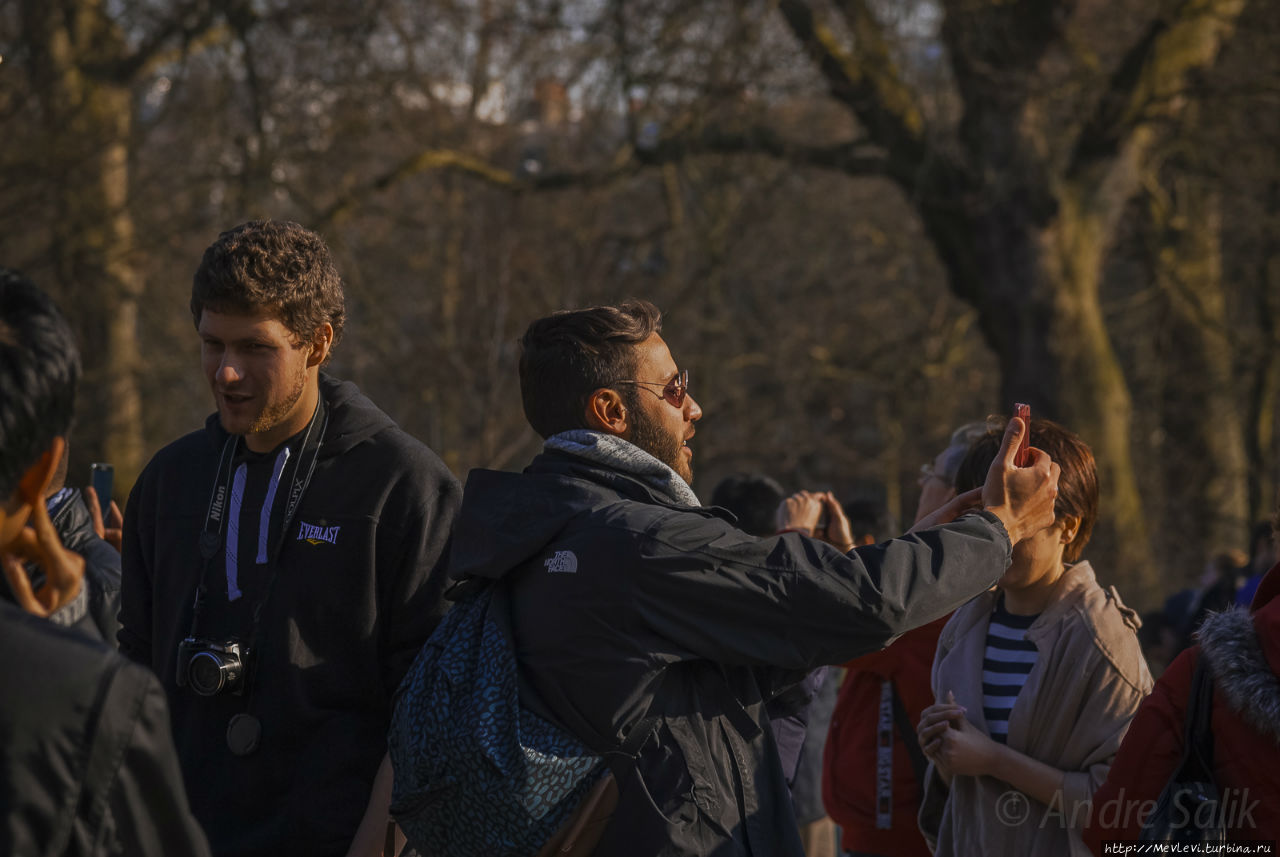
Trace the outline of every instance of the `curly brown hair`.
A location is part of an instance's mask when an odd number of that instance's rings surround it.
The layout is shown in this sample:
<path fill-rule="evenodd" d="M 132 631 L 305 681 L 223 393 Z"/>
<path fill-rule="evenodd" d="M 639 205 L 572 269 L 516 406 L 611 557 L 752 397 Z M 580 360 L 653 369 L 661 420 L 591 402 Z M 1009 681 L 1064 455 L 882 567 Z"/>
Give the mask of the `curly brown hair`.
<path fill-rule="evenodd" d="M 204 309 L 222 313 L 249 314 L 267 310 L 276 316 L 292 335 L 295 346 L 309 341 L 326 321 L 334 328 L 330 354 L 341 338 L 346 314 L 342 281 L 327 245 L 319 235 L 294 222 L 256 219 L 223 232 L 205 252 L 193 278 L 190 308 L 197 327 Z"/>

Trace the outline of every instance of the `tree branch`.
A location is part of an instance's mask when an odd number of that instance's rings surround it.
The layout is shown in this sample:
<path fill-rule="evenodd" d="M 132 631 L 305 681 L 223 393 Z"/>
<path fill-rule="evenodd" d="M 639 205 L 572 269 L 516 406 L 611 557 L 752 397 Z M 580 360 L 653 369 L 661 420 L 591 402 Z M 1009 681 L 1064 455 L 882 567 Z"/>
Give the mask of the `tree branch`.
<path fill-rule="evenodd" d="M 1247 0 L 1186 0 L 1168 19 L 1155 19 L 1143 36 L 1129 51 L 1112 76 L 1107 94 L 1101 99 L 1093 116 L 1083 127 L 1073 153 L 1069 174 L 1078 175 L 1099 162 L 1112 158 L 1131 141 L 1137 131 L 1179 113 L 1186 102 L 1187 78 L 1196 72 L 1210 67 L 1232 32 Z"/>
<path fill-rule="evenodd" d="M 923 116 L 915 94 L 900 78 L 893 64 L 882 30 L 863 0 L 840 0 L 840 7 L 858 43 L 857 55 L 845 49 L 830 28 L 818 20 L 809 4 L 800 0 L 780 0 L 779 9 L 786 23 L 825 78 L 831 95 L 850 108 L 875 142 L 890 152 L 890 169 L 895 179 L 909 187 L 914 185 L 914 175 L 926 158 Z"/>
<path fill-rule="evenodd" d="M 173 10 L 161 26 L 132 53 L 100 70 L 120 82 L 133 81 L 166 63 L 175 61 L 187 55 L 194 49 L 199 49 L 227 40 L 230 30 L 215 23 L 218 16 L 215 5 L 198 0 L 196 2 Z M 166 45 L 176 38 L 181 46 L 176 49 L 166 49 Z"/>
<path fill-rule="evenodd" d="M 523 175 L 460 151 L 448 149 L 427 149 L 410 156 L 368 184 L 345 193 L 318 216 L 316 228 L 322 228 L 343 219 L 364 200 L 412 176 L 431 171 L 450 171 L 468 176 L 500 189 L 516 193 L 599 187 L 632 175 L 644 168 L 679 162 L 689 157 L 712 154 L 735 155 L 763 155 L 797 165 L 835 171 L 848 175 L 885 175 L 888 160 L 865 141 L 853 141 L 827 146 L 808 146 L 782 139 L 768 128 L 755 128 L 747 131 L 706 130 L 696 136 L 671 136 L 644 150 L 624 146 L 608 167 L 577 171 L 555 171 L 534 175 Z"/>

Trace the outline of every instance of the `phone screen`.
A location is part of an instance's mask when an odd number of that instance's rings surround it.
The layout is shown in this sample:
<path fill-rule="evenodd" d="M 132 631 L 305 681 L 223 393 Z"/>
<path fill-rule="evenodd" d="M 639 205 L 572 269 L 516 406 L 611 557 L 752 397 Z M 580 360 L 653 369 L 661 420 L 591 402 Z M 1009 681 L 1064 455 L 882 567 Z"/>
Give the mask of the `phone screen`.
<path fill-rule="evenodd" d="M 114 468 L 110 463 L 92 463 L 91 468 L 91 485 L 97 495 L 101 512 L 105 520 L 109 512 L 112 499 Z"/>

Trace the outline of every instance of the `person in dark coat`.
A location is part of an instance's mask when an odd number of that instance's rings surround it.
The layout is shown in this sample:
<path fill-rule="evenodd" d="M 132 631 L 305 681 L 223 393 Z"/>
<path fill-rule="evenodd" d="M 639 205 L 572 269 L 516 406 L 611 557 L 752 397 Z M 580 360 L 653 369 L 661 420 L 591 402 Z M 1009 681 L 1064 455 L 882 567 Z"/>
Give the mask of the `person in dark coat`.
<path fill-rule="evenodd" d="M 1015 420 L 985 488 L 960 498 L 932 520 L 950 522 L 847 554 L 798 532 L 758 539 L 739 530 L 723 510 L 702 507 L 692 489 L 692 442 L 701 411 L 660 333 L 660 314 L 651 304 L 635 300 L 618 306 L 563 312 L 535 321 L 523 337 L 520 376 L 525 414 L 546 445 L 523 473 L 471 471 L 455 532 L 449 572 L 456 577 L 495 579 L 509 590 L 517 662 L 538 705 L 589 746 L 619 745 L 642 717 L 657 720 L 632 763 L 612 756 L 619 798 L 596 854 L 801 857 L 802 848 L 764 706 L 805 672 L 881 648 L 899 634 L 943 615 L 993 584 L 1009 562 L 1011 543 L 1051 523 L 1056 466 L 1038 450 L 1029 469 L 1011 465 L 1022 424 Z M 786 500 L 783 528 L 813 530 L 826 499 L 803 493 Z M 849 544 L 853 537 L 845 531 L 832 540 Z M 982 507 L 951 521 L 962 509 Z"/>
<path fill-rule="evenodd" d="M 209 855 L 204 835 L 189 810 L 170 733 L 164 693 L 152 674 L 82 634 L 56 625 L 45 617 L 85 597 L 83 558 L 61 545 L 45 504 L 46 490 L 66 443 L 80 365 L 70 330 L 49 299 L 17 274 L 0 269 L 0 562 L 17 604 L 0 603 L 0 855 L 55 854 L 70 857 Z M 26 561 L 38 561 L 42 574 L 35 585 L 22 565 Z"/>
<path fill-rule="evenodd" d="M 120 651 L 157 672 L 168 695 L 175 739 L 193 811 L 206 827 L 216 857 L 341 857 L 381 848 L 389 818 L 391 771 L 386 742 L 393 693 L 445 610 L 443 560 L 461 487 L 444 464 L 350 383 L 321 371 L 344 329 L 345 295 L 337 268 L 322 237 L 295 223 L 253 220 L 225 232 L 207 249 L 193 278 L 190 312 L 201 343 L 202 369 L 217 408 L 202 427 L 165 446 L 147 465 L 130 494 L 125 516 Z"/>

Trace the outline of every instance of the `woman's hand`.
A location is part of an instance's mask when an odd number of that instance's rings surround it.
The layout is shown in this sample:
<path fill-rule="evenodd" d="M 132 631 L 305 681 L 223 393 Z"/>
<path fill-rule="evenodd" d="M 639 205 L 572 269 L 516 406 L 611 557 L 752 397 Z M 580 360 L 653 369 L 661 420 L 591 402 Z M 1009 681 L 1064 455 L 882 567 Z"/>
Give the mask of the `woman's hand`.
<path fill-rule="evenodd" d="M 953 728 L 952 724 L 963 720 L 966 709 L 955 702 L 953 693 L 948 692 L 948 701 L 941 703 L 936 703 L 923 709 L 917 729 L 917 741 L 927 758 L 932 762 L 946 781 L 950 783 L 952 773 L 942 756 L 938 752 L 942 745 L 942 736 L 949 730 Z"/>
<path fill-rule="evenodd" d="M 1000 746 L 963 717 L 951 722 L 932 739 L 931 744 L 925 751 L 926 756 L 934 760 L 938 767 L 947 771 L 952 775 L 971 776 L 989 775 L 993 773 Z"/>

